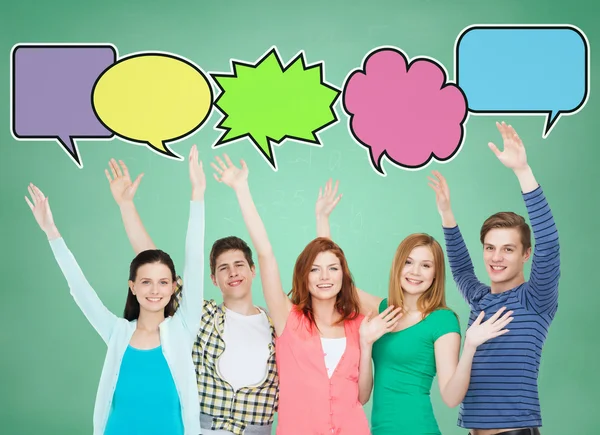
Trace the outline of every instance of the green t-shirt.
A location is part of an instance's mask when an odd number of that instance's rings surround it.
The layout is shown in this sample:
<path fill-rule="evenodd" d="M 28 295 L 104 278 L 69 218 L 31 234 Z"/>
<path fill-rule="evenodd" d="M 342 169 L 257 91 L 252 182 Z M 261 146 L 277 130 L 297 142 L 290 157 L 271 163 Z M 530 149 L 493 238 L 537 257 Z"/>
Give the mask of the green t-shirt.
<path fill-rule="evenodd" d="M 371 419 L 372 435 L 395 435 L 399 434 L 422 435 L 441 435 L 433 410 L 430 398 L 430 392 L 436 371 L 434 342 L 440 337 L 448 333 L 460 333 L 460 326 L 457 316 L 449 309 L 438 309 L 416 324 L 401 331 L 387 333 L 373 344 L 374 378 L 373 402 Z M 387 299 L 383 299 L 379 307 L 379 313 L 387 309 Z"/>

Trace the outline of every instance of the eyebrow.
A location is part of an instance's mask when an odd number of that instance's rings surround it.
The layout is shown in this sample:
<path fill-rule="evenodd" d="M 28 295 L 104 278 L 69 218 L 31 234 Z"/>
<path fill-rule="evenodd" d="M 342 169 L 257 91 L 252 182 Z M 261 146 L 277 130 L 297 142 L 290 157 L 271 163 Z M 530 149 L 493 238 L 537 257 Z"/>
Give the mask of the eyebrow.
<path fill-rule="evenodd" d="M 517 245 L 510 243 L 512 244 L 508 244 L 502 245 L 500 246 L 511 247 L 516 247 Z M 485 243 L 484 246 L 489 246 L 493 247 L 496 246 L 490 243 Z"/>
<path fill-rule="evenodd" d="M 328 265 L 326 266 L 338 266 L 341 264 L 339 263 L 332 263 Z M 315 264 L 313 264 L 313 267 L 320 267 L 319 265 Z"/>
<path fill-rule="evenodd" d="M 433 260 L 424 260 L 421 262 L 428 263 L 433 263 Z M 415 261 L 412 257 L 408 256 L 410 257 L 407 257 L 407 260 L 411 260 Z"/>
<path fill-rule="evenodd" d="M 236 264 L 244 264 L 246 263 L 242 260 L 237 260 L 233 263 Z M 222 268 L 220 267 L 226 266 L 229 264 L 227 263 L 222 263 L 218 265 L 217 268 Z"/>

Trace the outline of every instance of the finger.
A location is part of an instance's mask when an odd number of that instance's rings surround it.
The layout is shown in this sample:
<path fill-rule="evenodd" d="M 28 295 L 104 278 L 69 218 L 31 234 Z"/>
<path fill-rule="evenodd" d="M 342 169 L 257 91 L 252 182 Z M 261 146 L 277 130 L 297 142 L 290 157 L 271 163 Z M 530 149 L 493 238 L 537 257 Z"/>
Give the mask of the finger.
<path fill-rule="evenodd" d="M 142 172 L 135 180 L 132 185 L 132 189 L 134 193 L 137 189 L 139 185 L 144 174 Z"/>
<path fill-rule="evenodd" d="M 224 163 L 220 158 L 219 156 L 216 156 L 216 159 L 220 165 L 223 170 L 226 170 L 227 168 L 227 167 Z"/>
<path fill-rule="evenodd" d="M 119 177 L 123 176 L 121 169 L 117 163 L 115 159 L 112 159 L 114 163 L 114 165 L 116 172 Z"/>
<path fill-rule="evenodd" d="M 44 195 L 38 187 L 32 184 L 32 187 L 33 191 L 35 194 L 38 201 L 43 201 L 44 197 Z"/>
<path fill-rule="evenodd" d="M 121 166 L 123 175 L 127 178 L 129 179 L 130 177 L 130 175 L 127 167 L 123 161 L 121 160 L 119 160 L 119 162 Z"/>
<path fill-rule="evenodd" d="M 29 207 L 33 212 L 34 208 L 33 204 L 32 204 L 27 196 L 25 196 L 25 199 Z"/>
<path fill-rule="evenodd" d="M 511 316 L 508 317 L 504 318 L 503 318 L 494 324 L 494 327 L 499 330 L 500 329 L 502 329 L 511 322 L 515 318 Z"/>
<path fill-rule="evenodd" d="M 213 176 L 217 182 L 221 182 L 220 178 L 215 174 L 213 172 Z"/>
<path fill-rule="evenodd" d="M 211 162 L 211 166 L 216 170 L 219 175 L 222 175 L 223 173 L 223 171 L 213 162 Z"/>
<path fill-rule="evenodd" d="M 427 176 L 427 177 L 431 183 L 432 183 L 439 187 L 440 185 L 440 184 L 439 180 L 433 178 L 429 176 Z"/>
<path fill-rule="evenodd" d="M 248 168 L 246 163 L 242 158 L 240 161 L 241 167 L 242 165 L 243 170 L 247 170 Z"/>
<path fill-rule="evenodd" d="M 487 322 L 490 323 L 494 323 L 506 309 L 506 307 L 502 307 L 494 314 L 489 318 Z"/>
<path fill-rule="evenodd" d="M 344 195 L 340 194 L 333 202 L 333 207 L 335 207 L 338 203 L 342 197 Z"/>
<path fill-rule="evenodd" d="M 387 314 L 391 312 L 394 308 L 393 306 L 388 306 L 386 309 L 379 314 L 379 317 L 383 319 Z"/>
<path fill-rule="evenodd" d="M 490 142 L 488 144 L 489 147 L 496 156 L 499 157 L 501 154 L 500 150 L 497 147 L 494 143 Z"/>
<path fill-rule="evenodd" d="M 438 186 L 431 183 L 428 183 L 428 184 L 436 193 L 436 197 L 438 193 L 441 194 L 441 188 Z"/>
<path fill-rule="evenodd" d="M 398 307 L 384 316 L 383 319 L 384 320 L 387 322 L 392 322 L 399 318 L 398 316 L 400 315 L 402 311 L 402 307 Z"/>
<path fill-rule="evenodd" d="M 37 204 L 36 196 L 33 191 L 31 183 L 29 186 L 28 184 L 28 191 L 35 205 L 36 204 Z"/>
<path fill-rule="evenodd" d="M 226 161 L 228 166 L 230 167 L 234 166 L 231 160 L 227 154 L 224 154 L 224 157 Z"/>
<path fill-rule="evenodd" d="M 113 158 L 109 162 L 109 164 L 113 178 L 116 179 L 117 177 L 117 175 L 115 167 L 116 163 Z"/>
<path fill-rule="evenodd" d="M 104 171 L 109 183 L 109 185 L 112 181 L 112 180 L 107 169 L 104 170 L 106 171 Z"/>
<path fill-rule="evenodd" d="M 322 187 L 320 187 L 319 190 L 318 199 L 321 199 L 322 197 Z"/>
<path fill-rule="evenodd" d="M 505 329 L 502 330 L 491 334 L 491 338 L 495 338 L 499 336 L 503 335 L 509 332 L 511 330 Z"/>
<path fill-rule="evenodd" d="M 336 180 L 332 194 L 333 197 L 335 197 L 337 193 L 339 184 L 339 180 Z"/>
<path fill-rule="evenodd" d="M 484 317 L 486 312 L 482 311 L 480 313 L 473 323 L 473 325 L 479 325 Z"/>

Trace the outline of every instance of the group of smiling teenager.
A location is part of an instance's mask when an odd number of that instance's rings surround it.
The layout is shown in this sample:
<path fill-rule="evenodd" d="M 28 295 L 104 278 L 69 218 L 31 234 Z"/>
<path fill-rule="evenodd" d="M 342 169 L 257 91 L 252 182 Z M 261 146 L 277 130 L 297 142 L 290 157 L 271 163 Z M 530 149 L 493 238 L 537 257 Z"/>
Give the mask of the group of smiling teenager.
<path fill-rule="evenodd" d="M 435 376 L 443 402 L 450 407 L 460 406 L 458 424 L 472 435 L 534 435 L 542 425 L 537 383 L 542 347 L 557 309 L 560 268 L 558 235 L 549 205 L 530 168 L 523 143 L 511 126 L 496 124 L 504 143 L 502 152 L 491 142 L 489 148 L 517 176 L 535 239 L 530 279 L 524 279 L 524 267 L 532 253 L 530 228 L 523 217 L 511 212 L 495 213 L 484 222 L 479 233 L 490 285 L 479 281 L 452 211 L 448 183 L 437 170 L 429 180 L 441 219 L 449 264 L 455 283 L 471 310 L 461 354 L 461 329 L 457 315 L 445 303 L 445 255 L 438 241 L 426 234 L 411 234 L 400 243 L 392 261 L 387 298 L 378 297 L 356 287 L 342 249 L 330 238 L 329 217 L 341 198 L 331 180 L 320 190 L 316 204 L 317 235 L 296 258 L 290 293 L 284 291 L 277 260 L 248 186 L 248 168 L 243 159 L 237 168 L 226 155 L 211 162 L 215 179 L 231 188 L 236 196 L 257 257 L 267 311 L 252 302 L 252 283 L 256 276 L 253 254 L 247 243 L 234 235 L 215 241 L 209 257 L 211 281 L 222 291 L 223 301 L 204 300 L 205 174 L 196 146 L 191 147 L 188 164 L 191 187 L 183 276 L 178 276 L 170 256 L 155 247 L 132 202 L 143 175 L 132 182 L 125 163 L 111 160 L 106 175 L 136 256 L 130 266 L 127 297 L 123 316 L 116 316 L 105 307 L 85 277 L 57 229 L 46 196 L 31 183 L 26 200 L 42 230 L 47 234 L 53 254 L 67 281 L 74 300 L 108 347 L 97 394 L 93 420 L 93 435 L 199 435 L 271 435 L 276 412 L 278 435 L 441 435 L 429 396 Z M 370 424 L 362 407 L 373 394 L 373 404 Z"/>

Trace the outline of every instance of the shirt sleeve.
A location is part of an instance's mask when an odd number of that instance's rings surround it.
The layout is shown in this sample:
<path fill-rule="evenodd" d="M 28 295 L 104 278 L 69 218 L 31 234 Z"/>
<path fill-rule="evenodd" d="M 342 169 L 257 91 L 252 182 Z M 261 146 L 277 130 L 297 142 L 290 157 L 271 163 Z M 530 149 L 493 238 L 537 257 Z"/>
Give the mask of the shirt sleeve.
<path fill-rule="evenodd" d="M 452 310 L 448 309 L 440 309 L 430 314 L 430 316 L 436 316 L 431 320 L 435 320 L 432 327 L 432 339 L 434 342 L 441 337 L 449 333 L 457 333 L 461 335 L 460 323 L 459 322 L 458 317 Z"/>
<path fill-rule="evenodd" d="M 69 286 L 71 295 L 79 307 L 90 323 L 99 334 L 105 343 L 108 343 L 114 328 L 118 322 L 119 318 L 107 309 L 87 280 L 71 252 L 68 248 L 63 238 L 50 240 L 50 245 L 56 260 Z"/>

